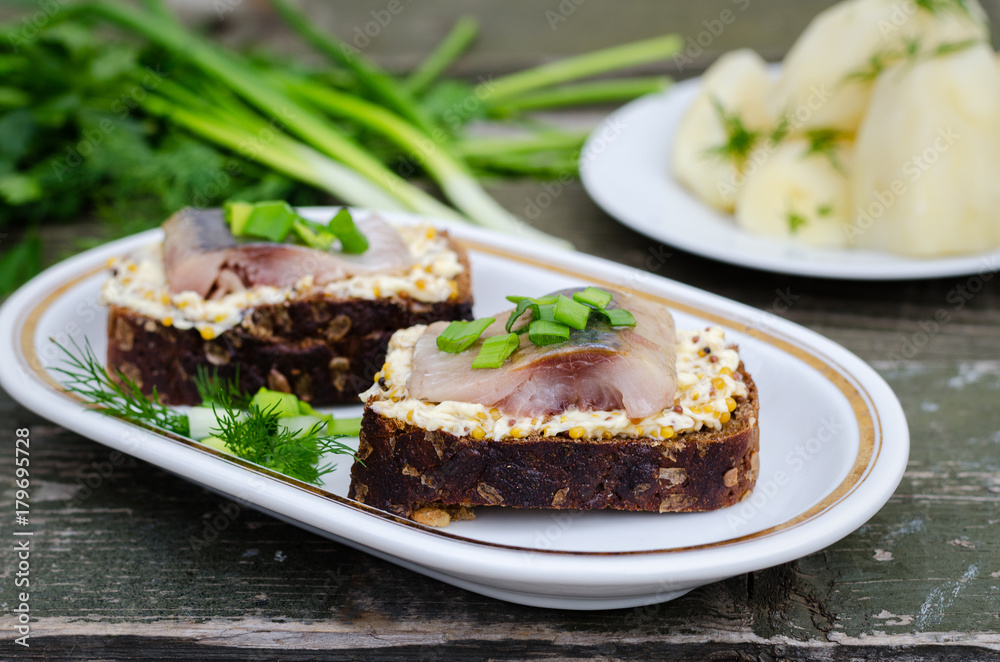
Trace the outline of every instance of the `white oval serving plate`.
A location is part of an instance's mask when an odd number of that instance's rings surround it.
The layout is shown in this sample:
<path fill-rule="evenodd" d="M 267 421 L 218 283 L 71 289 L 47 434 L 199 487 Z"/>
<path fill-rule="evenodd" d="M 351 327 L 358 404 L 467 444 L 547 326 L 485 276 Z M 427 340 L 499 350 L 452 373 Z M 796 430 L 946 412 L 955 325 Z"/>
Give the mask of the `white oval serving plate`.
<path fill-rule="evenodd" d="M 732 216 L 711 208 L 686 189 L 672 176 L 670 164 L 675 131 L 700 89 L 701 79 L 697 78 L 677 84 L 665 92 L 636 99 L 610 115 L 593 131 L 581 153 L 580 162 L 581 180 L 592 199 L 610 215 L 640 233 L 696 254 L 740 266 L 796 275 L 859 280 L 897 280 L 934 278 L 994 271 L 1000 256 L 1000 250 L 971 255 L 928 259 L 915 259 L 883 252 L 866 250 L 818 248 L 748 233 L 738 226 Z"/>
<path fill-rule="evenodd" d="M 449 231 L 469 246 L 477 316 L 503 309 L 508 293 L 537 294 L 583 284 L 630 289 L 672 308 L 679 328 L 721 325 L 735 342 L 760 391 L 760 476 L 753 496 L 736 506 L 711 513 L 675 514 L 478 509 L 475 521 L 456 522 L 445 529 L 432 529 L 347 499 L 350 462 L 345 459 L 322 487 L 309 486 L 179 437 L 100 415 L 60 390 L 51 367 L 60 361 L 52 341 L 89 340 L 100 356 L 106 349 L 106 314 L 97 300 L 108 259 L 162 238 L 156 229 L 85 252 L 46 271 L 14 294 L 0 311 L 0 384 L 27 407 L 65 427 L 307 529 L 456 586 L 517 603 L 553 608 L 598 609 L 635 606 L 670 600 L 699 585 L 785 562 L 824 548 L 859 527 L 885 503 L 901 479 L 908 455 L 909 435 L 902 409 L 890 388 L 868 365 L 841 347 L 804 328 L 718 296 L 598 258 L 547 247 L 529 246 L 517 238 L 466 226 L 448 225 Z M 318 220 L 332 216 L 332 209 L 304 210 Z M 391 221 L 412 222 L 406 215 L 385 214 Z M 339 410 L 357 416 L 359 406 Z"/>

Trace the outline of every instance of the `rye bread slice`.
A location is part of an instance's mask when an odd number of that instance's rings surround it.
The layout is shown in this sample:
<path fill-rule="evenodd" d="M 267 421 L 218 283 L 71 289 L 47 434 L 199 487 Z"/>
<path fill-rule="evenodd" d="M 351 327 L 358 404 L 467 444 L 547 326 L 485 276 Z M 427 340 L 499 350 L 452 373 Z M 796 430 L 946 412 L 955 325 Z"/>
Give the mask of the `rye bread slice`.
<path fill-rule="evenodd" d="M 198 404 L 202 401 L 193 380 L 199 365 L 215 371 L 224 379 L 234 379 L 238 369 L 240 390 L 252 393 L 263 387 L 293 393 L 316 406 L 358 402 L 358 394 L 370 386 L 375 373 L 382 367 L 389 339 L 397 329 L 444 320 L 472 319 L 472 296 L 467 252 L 459 244 L 448 239 L 465 270 L 456 278 L 457 294 L 445 302 L 427 303 L 399 297 L 364 299 L 311 295 L 272 305 L 260 305 L 248 311 L 241 324 L 208 341 L 195 329 L 180 330 L 126 308 L 111 305 L 109 312 L 107 361 L 110 373 L 119 370 L 150 395 L 155 387 L 163 404 Z"/>
<path fill-rule="evenodd" d="M 748 396 L 737 399 L 737 407 L 720 431 L 705 429 L 681 434 L 669 440 L 615 438 L 608 440 L 571 439 L 567 436 L 496 440 L 458 437 L 443 431 L 428 431 L 402 421 L 377 414 L 369 405 L 364 410 L 358 457 L 353 466 L 349 498 L 407 518 L 424 506 L 505 506 L 517 508 L 602 509 L 660 512 L 685 512 L 708 511 L 730 506 L 747 497 L 754 486 L 759 468 L 758 397 L 756 386 L 740 365 L 738 373 L 748 388 Z"/>

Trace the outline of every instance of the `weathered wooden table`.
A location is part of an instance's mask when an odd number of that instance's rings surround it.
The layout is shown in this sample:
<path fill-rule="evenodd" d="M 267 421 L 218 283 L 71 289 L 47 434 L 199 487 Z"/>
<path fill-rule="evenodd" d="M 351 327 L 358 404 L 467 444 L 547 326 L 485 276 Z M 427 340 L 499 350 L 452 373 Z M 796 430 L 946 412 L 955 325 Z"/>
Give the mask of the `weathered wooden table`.
<path fill-rule="evenodd" d="M 571 238 L 581 250 L 647 270 L 650 252 L 671 254 L 653 272 L 750 304 L 807 326 L 842 344 L 872 364 L 894 387 L 908 416 L 912 437 L 911 463 L 895 496 L 871 521 L 841 542 L 795 562 L 703 587 L 671 603 L 611 612 L 564 612 L 516 606 L 452 588 L 251 511 L 228 512 L 229 524 L 208 544 L 191 544 L 226 504 L 219 497 L 131 457 L 108 472 L 108 449 L 28 413 L 0 392 L 0 511 L 13 511 L 14 429 L 28 426 L 32 433 L 32 511 L 36 532 L 31 569 L 31 648 L 13 646 L 16 557 L 8 534 L 0 552 L 0 659 L 123 660 L 146 658 L 218 660 L 573 659 L 680 659 L 715 660 L 1000 659 L 1000 278 L 992 278 L 958 308 L 955 292 L 972 284 L 968 277 L 905 283 L 835 282 L 768 274 L 715 263 L 661 245 L 622 227 L 599 211 L 578 185 L 569 185 L 537 222 L 546 231 Z M 471 9 L 507 25 L 519 11 L 528 31 L 549 31 L 544 11 L 575 7 L 551 34 L 554 53 L 579 50 L 569 31 L 607 27 L 606 43 L 672 29 L 689 35 L 729 5 L 746 6 L 744 14 L 698 62 L 734 45 L 749 44 L 777 57 L 814 11 L 830 2 L 792 2 L 608 3 L 572 1 L 531 4 L 468 2 Z M 406 6 L 412 25 L 436 29 L 462 9 L 438 2 Z M 492 192 L 516 213 L 542 189 L 538 182 L 510 182 L 493 185 Z M 940 309 L 952 316 L 901 366 L 892 359 Z M 489 22 L 483 47 L 535 59 L 545 46 L 495 43 Z M 384 44 L 387 62 L 434 39 Z M 369 10 L 330 2 L 357 26 Z M 472 70 L 489 71 L 489 61 L 472 57 Z M 622 31 L 615 16 L 647 30 Z"/>

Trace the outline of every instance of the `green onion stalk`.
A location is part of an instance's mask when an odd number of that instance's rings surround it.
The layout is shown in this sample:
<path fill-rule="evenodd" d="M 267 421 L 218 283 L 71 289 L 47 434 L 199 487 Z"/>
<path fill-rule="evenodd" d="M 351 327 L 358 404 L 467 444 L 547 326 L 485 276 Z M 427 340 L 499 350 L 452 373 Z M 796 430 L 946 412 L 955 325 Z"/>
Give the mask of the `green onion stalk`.
<path fill-rule="evenodd" d="M 636 98 L 665 90 L 672 81 L 668 77 L 641 77 L 624 79 L 590 82 L 563 86 L 532 93 L 518 95 L 498 102 L 494 98 L 491 104 L 491 114 L 502 116 L 528 111 L 592 104 L 598 104 L 629 101 Z"/>
<path fill-rule="evenodd" d="M 478 35 L 479 24 L 474 18 L 466 16 L 460 19 L 445 38 L 406 79 L 403 84 L 404 89 L 414 96 L 422 94 L 472 43 Z"/>
<path fill-rule="evenodd" d="M 428 135 L 433 135 L 437 128 L 432 118 L 416 100 L 412 93 L 403 86 L 397 84 L 391 76 L 365 57 L 356 49 L 319 31 L 308 17 L 296 9 L 286 0 L 272 0 L 273 5 L 289 26 L 297 32 L 318 50 L 339 64 L 352 71 L 356 76 L 359 82 L 395 111 Z"/>
<path fill-rule="evenodd" d="M 408 210 L 444 219 L 462 219 L 458 214 L 426 193 L 407 183 L 361 147 L 341 133 L 335 126 L 270 83 L 251 67 L 219 50 L 198 37 L 139 10 L 113 2 L 99 0 L 76 5 L 77 11 L 88 11 L 115 24 L 132 30 L 173 53 L 186 59 L 210 76 L 231 88 L 266 115 L 282 122 L 287 129 L 318 150 L 342 162 L 398 200 Z M 354 195 L 342 198 L 350 204 L 360 204 Z"/>
<path fill-rule="evenodd" d="M 580 149 L 588 138 L 589 133 L 568 133 L 552 131 L 548 131 L 525 137 L 495 138 L 465 138 L 453 144 L 452 151 L 460 156 L 467 158 L 518 155 L 554 151 L 571 151 Z"/>
<path fill-rule="evenodd" d="M 491 106 L 502 105 L 519 96 L 561 83 L 655 62 L 671 57 L 679 53 L 683 46 L 683 40 L 675 34 L 595 51 L 591 53 L 568 58 L 496 79 L 484 93 L 484 101 Z"/>
<path fill-rule="evenodd" d="M 359 123 L 377 132 L 411 153 L 437 182 L 446 196 L 460 210 L 486 227 L 502 231 L 521 234 L 528 238 L 566 246 L 567 242 L 537 230 L 516 218 L 500 205 L 483 189 L 464 164 L 451 156 L 446 146 L 434 141 L 394 114 L 372 103 L 305 81 L 289 82 L 291 89 L 327 112 Z"/>
<path fill-rule="evenodd" d="M 274 131 L 269 141 L 253 144 L 260 132 L 249 132 L 236 126 L 231 122 L 204 114 L 193 112 L 158 95 L 150 94 L 140 102 L 146 112 L 169 120 L 194 134 L 255 160 L 277 171 L 328 192 L 352 205 L 390 211 L 403 211 L 407 209 L 396 199 L 350 168 L 305 145 Z"/>

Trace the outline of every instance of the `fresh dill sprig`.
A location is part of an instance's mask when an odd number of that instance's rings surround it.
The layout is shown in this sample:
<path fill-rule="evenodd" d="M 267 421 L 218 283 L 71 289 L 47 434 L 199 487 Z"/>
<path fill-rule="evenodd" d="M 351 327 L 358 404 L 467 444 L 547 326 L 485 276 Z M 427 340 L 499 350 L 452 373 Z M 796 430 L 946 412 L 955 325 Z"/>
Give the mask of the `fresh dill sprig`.
<path fill-rule="evenodd" d="M 238 364 L 233 379 L 224 379 L 219 376 L 217 368 L 210 372 L 204 365 L 198 365 L 194 378 L 194 382 L 205 407 L 221 401 L 224 396 L 235 408 L 245 408 L 249 405 L 250 396 L 239 389 L 240 378 L 239 373 L 239 368 Z"/>
<path fill-rule="evenodd" d="M 50 339 L 65 355 L 64 366 L 51 368 L 65 377 L 62 383 L 66 391 L 77 395 L 89 403 L 96 410 L 107 415 L 118 417 L 131 422 L 149 424 L 186 437 L 189 432 L 187 417 L 160 403 L 155 386 L 151 396 L 145 395 L 134 381 L 120 370 L 112 377 L 104 367 L 87 339 L 82 347 L 72 338 L 73 351 L 54 340 Z"/>
<path fill-rule="evenodd" d="M 963 51 L 976 45 L 983 43 L 981 39 L 967 39 L 967 40 L 955 42 L 948 42 L 940 44 L 931 52 L 930 57 L 942 57 Z"/>
<path fill-rule="evenodd" d="M 769 143 L 773 146 L 777 146 L 791 133 L 792 127 L 791 121 L 787 115 L 783 115 L 775 128 L 771 133 L 769 137 Z"/>
<path fill-rule="evenodd" d="M 963 51 L 978 44 L 984 43 L 982 39 L 970 39 L 954 42 L 947 42 L 939 44 L 935 47 L 924 50 L 920 38 L 914 37 L 905 39 L 901 48 L 880 50 L 872 55 L 864 67 L 849 73 L 843 78 L 844 83 L 853 81 L 865 83 L 873 81 L 891 66 L 902 62 L 911 67 L 922 60 L 944 57 Z"/>
<path fill-rule="evenodd" d="M 216 413 L 219 435 L 227 449 L 243 459 L 308 483 L 319 484 L 319 479 L 336 468 L 332 464 L 316 467 L 323 454 L 354 455 L 353 449 L 338 441 L 343 435 L 327 435 L 327 421 L 319 422 L 306 432 L 294 431 L 279 425 L 275 407 L 265 410 L 254 404 L 243 410 L 235 404 L 247 401 L 247 396 L 239 391 L 235 380 L 225 380 L 200 369 L 196 378 L 200 394 Z M 159 402 L 159 396 L 154 386 L 152 395 L 147 396 L 132 379 L 118 370 L 113 379 L 87 340 L 83 347 L 72 339 L 72 349 L 65 347 L 53 339 L 53 343 L 65 354 L 64 366 L 51 368 L 65 377 L 61 382 L 66 391 L 78 395 L 97 411 L 134 423 L 151 425 L 188 438 L 190 432 L 188 417 Z"/>
<path fill-rule="evenodd" d="M 762 136 L 761 132 L 747 129 L 738 113 L 728 113 L 718 99 L 713 97 L 711 101 L 716 111 L 726 135 L 726 142 L 721 145 L 709 149 L 708 153 L 722 158 L 733 163 L 741 168 Z"/>
<path fill-rule="evenodd" d="M 280 426 L 275 406 L 265 409 L 255 404 L 250 404 L 247 410 L 235 409 L 225 390 L 220 390 L 218 399 L 212 405 L 218 421 L 217 437 L 225 443 L 225 447 L 243 459 L 311 484 L 319 484 L 320 478 L 334 470 L 336 465 L 328 464 L 318 468 L 319 459 L 325 454 L 354 455 L 354 450 L 339 441 L 337 437 L 324 434 L 326 422 L 318 422 L 309 430 L 298 432 Z"/>
<path fill-rule="evenodd" d="M 855 71 L 848 73 L 843 80 L 846 82 L 855 81 L 864 83 L 873 81 L 891 64 L 899 60 L 899 51 L 891 50 L 879 50 L 872 54 L 869 58 L 865 66 Z"/>
<path fill-rule="evenodd" d="M 844 169 L 837 155 L 837 149 L 841 143 L 850 139 L 852 134 L 833 128 L 817 128 L 806 131 L 805 137 L 809 143 L 805 156 L 818 155 L 825 156 L 835 169 L 843 173 Z"/>
<path fill-rule="evenodd" d="M 787 213 L 787 220 L 791 234 L 796 234 L 801 227 L 805 226 L 808 222 L 806 217 L 792 210 Z"/>
<path fill-rule="evenodd" d="M 953 11 L 966 14 L 972 16 L 967 0 L 913 0 L 916 7 L 932 14 L 939 14 L 948 11 Z"/>

